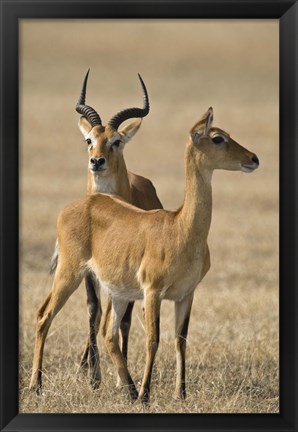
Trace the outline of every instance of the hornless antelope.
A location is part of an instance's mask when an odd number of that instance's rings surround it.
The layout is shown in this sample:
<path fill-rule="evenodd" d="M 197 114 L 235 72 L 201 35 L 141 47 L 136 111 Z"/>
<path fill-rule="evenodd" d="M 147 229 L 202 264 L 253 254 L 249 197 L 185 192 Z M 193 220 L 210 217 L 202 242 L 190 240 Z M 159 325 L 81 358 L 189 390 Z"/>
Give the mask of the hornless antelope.
<path fill-rule="evenodd" d="M 128 171 L 123 157 L 123 150 L 126 143 L 133 137 L 140 127 L 143 117 L 149 113 L 149 99 L 145 85 L 139 74 L 140 82 L 143 90 L 144 102 L 143 108 L 130 108 L 122 110 L 110 119 L 107 126 L 103 126 L 100 116 L 92 107 L 85 105 L 87 83 L 89 74 L 89 69 L 83 82 L 81 93 L 76 108 L 77 112 L 83 115 L 79 121 L 79 127 L 87 143 L 89 156 L 87 190 L 88 194 L 99 192 L 117 194 L 129 203 L 146 210 L 155 209 L 161 209 L 162 205 L 150 180 L 139 175 L 134 174 Z M 100 286 L 92 270 L 85 274 L 85 283 L 87 295 L 87 303 L 89 310 L 89 335 L 84 353 L 81 362 L 81 368 L 86 368 L 89 360 L 90 375 L 92 388 L 97 388 L 101 379 L 99 357 L 96 338 L 101 320 L 102 311 L 100 299 Z M 127 362 L 128 339 L 131 323 L 131 316 L 134 303 L 130 302 L 122 319 L 120 327 L 122 339 L 122 353 Z M 52 261 L 52 271 L 56 269 L 59 252 L 57 245 Z M 142 118 L 138 120 L 134 120 L 118 131 L 119 126 L 126 120 L 133 118 Z M 111 307 L 111 300 L 109 297 L 106 314 L 109 314 Z"/>
<path fill-rule="evenodd" d="M 57 225 L 60 256 L 51 292 L 41 309 L 37 321 L 37 328 L 33 370 L 31 385 L 41 386 L 41 370 L 44 342 L 52 320 L 78 286 L 85 274 L 91 269 L 96 275 L 101 284 L 112 297 L 112 308 L 107 326 L 105 340 L 107 347 L 123 385 L 127 386 L 132 401 L 136 399 L 138 394 L 119 347 L 118 334 L 120 323 L 129 302 L 145 298 L 146 344 L 146 363 L 139 396 L 144 403 L 149 402 L 152 369 L 159 342 L 159 321 L 161 301 L 167 299 L 175 302 L 175 342 L 177 366 L 176 396 L 185 398 L 185 358 L 186 340 L 194 290 L 210 268 L 210 258 L 207 239 L 211 221 L 212 205 L 211 178 L 214 169 L 236 170 L 246 172 L 253 172 L 259 165 L 257 156 L 236 143 L 227 133 L 220 129 L 212 126 L 213 111 L 211 107 L 191 130 L 185 156 L 186 182 L 184 203 L 177 211 L 159 210 L 143 211 L 123 201 L 117 197 L 104 194 L 94 194 L 76 201 L 65 207 L 59 215 Z"/>

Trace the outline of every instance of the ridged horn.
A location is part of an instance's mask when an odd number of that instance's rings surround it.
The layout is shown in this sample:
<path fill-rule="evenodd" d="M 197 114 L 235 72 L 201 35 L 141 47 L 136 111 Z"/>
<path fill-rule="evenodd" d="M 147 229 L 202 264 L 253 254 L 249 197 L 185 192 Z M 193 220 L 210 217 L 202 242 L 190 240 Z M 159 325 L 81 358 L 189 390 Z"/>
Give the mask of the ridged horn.
<path fill-rule="evenodd" d="M 91 107 L 85 104 L 86 91 L 88 78 L 90 70 L 89 68 L 84 79 L 80 96 L 76 106 L 76 111 L 86 117 L 93 127 L 97 125 L 102 125 L 102 122 L 100 117 L 96 111 Z"/>
<path fill-rule="evenodd" d="M 108 123 L 111 127 L 117 130 L 121 123 L 122 123 L 126 120 L 132 118 L 142 118 L 146 116 L 149 112 L 150 107 L 149 104 L 149 99 L 146 87 L 139 73 L 138 76 L 143 90 L 143 94 L 144 102 L 143 108 L 131 108 L 125 109 L 119 112 L 110 119 Z"/>

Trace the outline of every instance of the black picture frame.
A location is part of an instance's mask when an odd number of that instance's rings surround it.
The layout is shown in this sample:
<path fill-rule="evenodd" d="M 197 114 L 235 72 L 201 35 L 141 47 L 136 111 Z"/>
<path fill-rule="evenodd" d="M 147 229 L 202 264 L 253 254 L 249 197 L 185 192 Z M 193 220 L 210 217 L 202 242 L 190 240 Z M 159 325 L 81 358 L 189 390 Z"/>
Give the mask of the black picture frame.
<path fill-rule="evenodd" d="M 298 2 L 283 0 L 229 0 L 143 1 L 129 0 L 103 1 L 99 0 L 25 1 L 1 0 L 1 144 L 0 148 L 1 180 L 1 259 L 0 263 L 1 291 L 1 396 L 1 431 L 62 431 L 66 430 L 81 431 L 97 430 L 102 431 L 171 431 L 223 431 L 297 431 L 297 404 L 298 400 L 297 385 L 297 273 L 296 269 L 297 249 L 297 151 L 297 87 L 298 73 L 297 68 L 298 36 L 297 32 Z M 19 186 L 17 173 L 18 159 L 18 36 L 18 20 L 23 18 L 64 18 L 91 18 L 246 18 L 279 19 L 280 25 L 280 414 L 157 414 L 18 414 L 18 268 Z"/>

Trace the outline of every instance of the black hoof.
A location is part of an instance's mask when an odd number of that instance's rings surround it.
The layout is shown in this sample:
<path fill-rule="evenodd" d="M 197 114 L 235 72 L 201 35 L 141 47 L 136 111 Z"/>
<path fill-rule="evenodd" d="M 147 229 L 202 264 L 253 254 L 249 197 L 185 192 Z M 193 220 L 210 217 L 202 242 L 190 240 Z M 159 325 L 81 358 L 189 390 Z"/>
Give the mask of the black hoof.
<path fill-rule="evenodd" d="M 95 379 L 97 380 L 91 379 L 90 384 L 93 390 L 96 390 L 100 387 L 101 381 L 100 379 Z"/>

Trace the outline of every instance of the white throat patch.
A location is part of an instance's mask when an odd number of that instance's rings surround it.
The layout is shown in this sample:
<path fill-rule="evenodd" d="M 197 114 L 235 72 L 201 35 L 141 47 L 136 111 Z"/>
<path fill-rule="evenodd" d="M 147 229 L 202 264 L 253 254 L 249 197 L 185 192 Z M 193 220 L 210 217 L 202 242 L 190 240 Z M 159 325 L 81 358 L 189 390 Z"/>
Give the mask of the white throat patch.
<path fill-rule="evenodd" d="M 108 176 L 108 177 L 103 176 L 94 174 L 96 175 L 93 175 L 93 192 L 107 193 L 116 194 L 118 189 L 117 187 L 117 183 L 115 177 Z"/>

